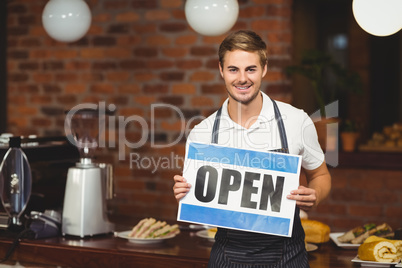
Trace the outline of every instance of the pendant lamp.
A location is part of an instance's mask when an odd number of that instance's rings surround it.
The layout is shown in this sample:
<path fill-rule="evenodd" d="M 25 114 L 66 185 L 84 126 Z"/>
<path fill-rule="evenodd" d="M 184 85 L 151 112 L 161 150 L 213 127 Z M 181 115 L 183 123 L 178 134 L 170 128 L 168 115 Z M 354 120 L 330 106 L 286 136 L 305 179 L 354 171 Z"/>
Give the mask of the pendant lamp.
<path fill-rule="evenodd" d="M 82 38 L 87 32 L 91 23 L 91 13 L 89 8 L 85 1 L 81 0 L 49 0 L 43 11 L 42 18 L 42 22 L 45 29 L 49 36 L 58 41 L 63 42 L 74 42 Z"/>
<path fill-rule="evenodd" d="M 353 0 L 352 4 L 352 8 L 354 16 L 357 22 L 362 29 L 369 33 L 373 35 L 380 36 L 386 36 L 391 35 L 401 30 L 402 26 L 402 0 Z"/>
<path fill-rule="evenodd" d="M 197 32 L 202 35 L 209 36 L 217 36 L 225 33 L 231 29 L 236 22 L 239 12 L 239 6 L 237 0 L 187 0 L 185 4 L 185 13 L 186 19 L 190 26 Z"/>

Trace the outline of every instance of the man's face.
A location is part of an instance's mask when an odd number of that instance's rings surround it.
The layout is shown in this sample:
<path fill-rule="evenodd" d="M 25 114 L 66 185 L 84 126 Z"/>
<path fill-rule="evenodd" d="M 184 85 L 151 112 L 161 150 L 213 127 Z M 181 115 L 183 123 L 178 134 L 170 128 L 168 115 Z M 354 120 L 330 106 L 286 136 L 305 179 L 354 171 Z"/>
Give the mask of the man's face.
<path fill-rule="evenodd" d="M 261 81 L 267 71 L 267 66 L 261 67 L 259 55 L 255 52 L 250 52 L 239 50 L 227 51 L 224 57 L 223 66 L 219 65 L 221 75 L 223 78 L 230 98 L 243 104 L 248 104 L 255 99 L 260 91 Z"/>

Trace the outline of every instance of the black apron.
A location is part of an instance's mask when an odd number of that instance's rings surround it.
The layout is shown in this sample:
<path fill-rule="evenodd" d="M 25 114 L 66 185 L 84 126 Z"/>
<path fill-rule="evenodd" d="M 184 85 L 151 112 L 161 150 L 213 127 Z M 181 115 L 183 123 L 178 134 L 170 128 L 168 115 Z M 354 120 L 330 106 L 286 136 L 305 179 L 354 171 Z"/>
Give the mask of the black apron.
<path fill-rule="evenodd" d="M 295 210 L 293 229 L 291 238 L 257 233 L 222 228 L 218 228 L 215 238 L 215 242 L 212 248 L 208 268 L 270 268 L 274 267 L 281 268 L 308 268 L 309 266 L 307 253 L 304 240 L 305 236 L 301 223 L 299 215 L 299 209 L 297 206 Z M 276 102 L 272 100 L 274 106 L 275 116 L 278 126 L 282 148 L 274 151 L 277 152 L 289 153 L 287 139 L 285 130 L 281 115 Z M 219 126 L 222 106 L 217 112 L 213 128 L 211 143 L 218 144 Z"/>

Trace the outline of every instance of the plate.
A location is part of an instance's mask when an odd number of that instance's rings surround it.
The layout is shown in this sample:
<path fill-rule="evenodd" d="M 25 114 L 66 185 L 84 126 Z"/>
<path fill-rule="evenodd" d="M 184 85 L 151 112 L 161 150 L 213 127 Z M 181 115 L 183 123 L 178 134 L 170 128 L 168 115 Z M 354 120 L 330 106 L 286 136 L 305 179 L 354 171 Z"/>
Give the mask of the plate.
<path fill-rule="evenodd" d="M 318 246 L 314 244 L 307 243 L 306 246 L 306 251 L 309 252 L 314 251 L 318 249 Z"/>
<path fill-rule="evenodd" d="M 116 236 L 125 239 L 127 239 L 130 243 L 141 244 L 155 244 L 160 243 L 164 241 L 172 238 L 176 236 L 177 235 L 173 235 L 165 237 L 159 238 L 137 238 L 129 237 L 128 235 L 130 234 L 131 230 L 128 231 L 118 232 Z"/>
<path fill-rule="evenodd" d="M 203 230 L 196 232 L 196 235 L 199 237 L 207 239 L 211 241 L 214 241 L 215 239 L 209 236 L 208 237 L 208 233 L 207 230 Z"/>
<path fill-rule="evenodd" d="M 357 249 L 360 245 L 360 244 L 342 243 L 339 242 L 337 238 L 342 235 L 344 234 L 344 232 L 340 232 L 338 233 L 330 233 L 330 237 L 333 242 L 339 247 L 347 249 Z"/>
<path fill-rule="evenodd" d="M 401 262 L 395 266 L 395 268 L 402 267 L 402 263 Z"/>
<path fill-rule="evenodd" d="M 394 265 L 398 263 L 396 262 L 389 263 L 385 263 L 370 261 L 363 261 L 358 258 L 358 256 L 356 256 L 353 260 L 352 258 L 352 262 L 360 263 L 361 267 L 380 267 L 384 268 L 387 267 L 391 267 L 391 265 Z"/>

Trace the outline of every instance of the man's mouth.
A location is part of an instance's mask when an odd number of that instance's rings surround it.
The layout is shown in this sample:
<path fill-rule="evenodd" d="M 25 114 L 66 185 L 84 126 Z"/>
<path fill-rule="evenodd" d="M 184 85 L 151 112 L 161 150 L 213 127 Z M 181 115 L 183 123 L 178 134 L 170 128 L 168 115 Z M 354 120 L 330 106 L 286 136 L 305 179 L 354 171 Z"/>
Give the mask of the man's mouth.
<path fill-rule="evenodd" d="M 252 86 L 253 85 L 243 85 L 241 86 L 235 86 L 237 89 L 242 90 L 246 90 Z"/>

